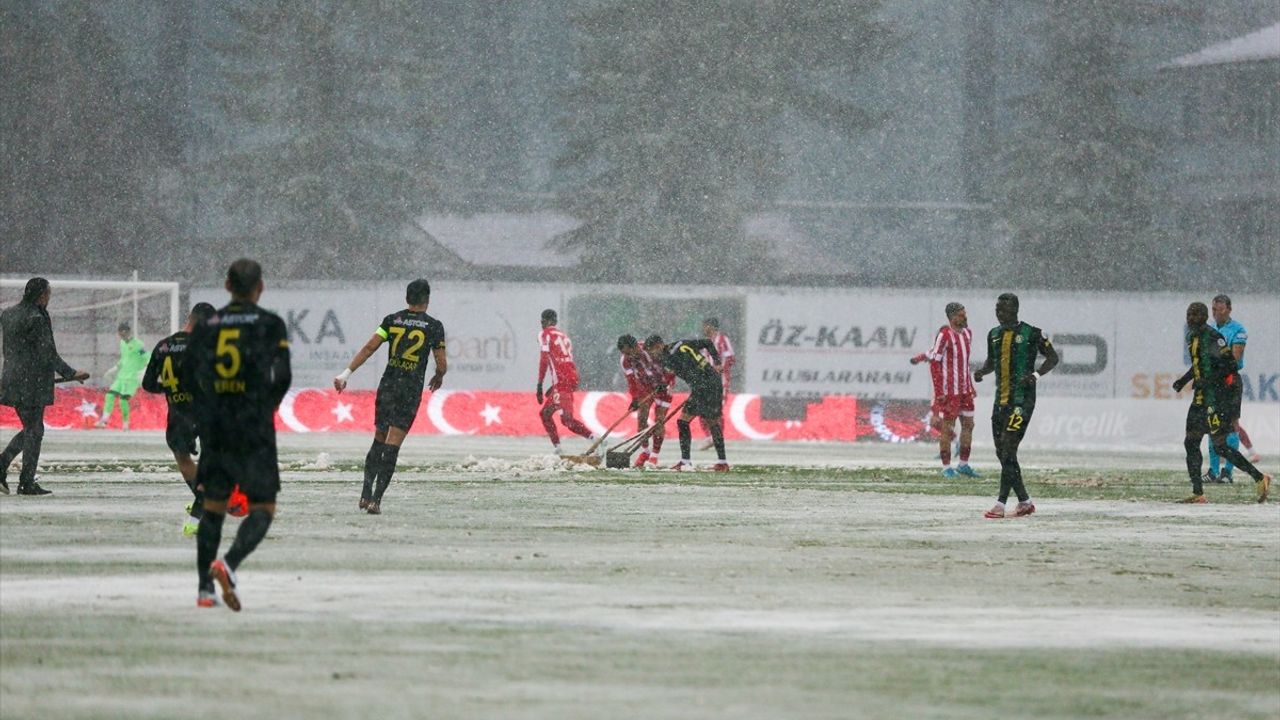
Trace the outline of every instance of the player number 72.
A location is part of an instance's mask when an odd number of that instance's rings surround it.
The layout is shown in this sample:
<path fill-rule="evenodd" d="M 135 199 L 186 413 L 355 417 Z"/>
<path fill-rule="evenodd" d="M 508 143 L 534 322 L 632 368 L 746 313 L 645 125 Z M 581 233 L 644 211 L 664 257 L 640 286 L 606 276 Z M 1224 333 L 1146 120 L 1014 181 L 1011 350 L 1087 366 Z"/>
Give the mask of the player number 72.
<path fill-rule="evenodd" d="M 415 362 L 420 361 L 420 357 L 417 353 L 425 343 L 425 334 L 420 330 L 416 329 L 408 331 L 407 335 L 411 344 L 406 349 L 403 355 L 396 355 L 401 338 L 407 334 L 405 328 L 392 326 L 387 330 L 393 337 L 390 352 L 392 356 Z"/>

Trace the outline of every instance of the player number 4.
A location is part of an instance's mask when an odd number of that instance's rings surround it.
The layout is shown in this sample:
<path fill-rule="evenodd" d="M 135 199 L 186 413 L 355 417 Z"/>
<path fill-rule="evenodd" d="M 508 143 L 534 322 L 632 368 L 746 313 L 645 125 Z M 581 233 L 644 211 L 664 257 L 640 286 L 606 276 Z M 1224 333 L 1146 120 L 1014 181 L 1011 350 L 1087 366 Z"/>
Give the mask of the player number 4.
<path fill-rule="evenodd" d="M 179 381 L 173 370 L 172 359 L 171 357 L 166 356 L 157 380 L 163 387 L 167 388 L 170 394 L 178 392 Z"/>

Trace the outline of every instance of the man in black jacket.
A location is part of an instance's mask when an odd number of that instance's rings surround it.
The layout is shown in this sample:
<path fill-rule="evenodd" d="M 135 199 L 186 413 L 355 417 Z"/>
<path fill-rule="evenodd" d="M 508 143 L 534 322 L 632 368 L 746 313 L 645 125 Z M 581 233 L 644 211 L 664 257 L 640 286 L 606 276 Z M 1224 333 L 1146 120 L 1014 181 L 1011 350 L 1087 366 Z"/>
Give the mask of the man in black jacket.
<path fill-rule="evenodd" d="M 12 406 L 16 411 L 23 429 L 14 435 L 0 455 L 0 493 L 9 494 L 7 475 L 9 465 L 20 452 L 24 456 L 17 492 L 22 495 L 42 495 L 51 493 L 36 483 L 35 475 L 43 438 L 45 407 L 54 403 L 54 372 L 66 380 L 84 381 L 90 374 L 72 369 L 57 353 L 50 318 L 46 309 L 51 293 L 48 281 L 40 276 L 27 281 L 21 301 L 0 313 L 0 328 L 3 334 L 3 371 L 0 375 L 0 405 Z"/>

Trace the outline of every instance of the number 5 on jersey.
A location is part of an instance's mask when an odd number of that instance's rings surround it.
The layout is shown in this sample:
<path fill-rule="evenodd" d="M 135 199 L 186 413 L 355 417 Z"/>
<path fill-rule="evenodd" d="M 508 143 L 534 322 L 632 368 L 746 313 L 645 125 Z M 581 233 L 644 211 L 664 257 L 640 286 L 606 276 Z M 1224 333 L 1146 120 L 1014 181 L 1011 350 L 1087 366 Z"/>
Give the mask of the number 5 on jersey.
<path fill-rule="evenodd" d="M 228 379 L 237 377 L 241 367 L 241 357 L 239 349 L 236 344 L 240 337 L 241 330 L 237 328 L 224 328 L 219 331 L 216 348 L 216 353 L 218 360 L 215 364 L 215 370 L 221 378 Z"/>

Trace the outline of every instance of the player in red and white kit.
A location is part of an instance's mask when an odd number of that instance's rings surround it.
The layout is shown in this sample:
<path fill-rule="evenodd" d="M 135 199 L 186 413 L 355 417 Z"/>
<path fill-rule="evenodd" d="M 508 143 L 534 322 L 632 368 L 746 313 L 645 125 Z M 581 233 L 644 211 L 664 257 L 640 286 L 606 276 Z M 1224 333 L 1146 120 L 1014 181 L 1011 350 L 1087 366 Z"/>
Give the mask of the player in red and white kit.
<path fill-rule="evenodd" d="M 638 430 L 642 431 L 648 427 L 650 408 L 653 407 L 653 421 L 657 427 L 652 435 L 646 439 L 634 467 L 643 468 L 646 464 L 657 466 L 659 462 L 659 455 L 665 438 L 664 425 L 672 399 L 669 388 L 674 384 L 675 376 L 654 359 L 634 336 L 627 334 L 619 337 L 617 345 L 620 354 L 620 365 L 627 382 L 631 400 L 631 408 L 636 411 Z"/>
<path fill-rule="evenodd" d="M 721 375 L 723 386 L 723 397 L 727 400 L 730 390 L 732 374 L 732 368 L 736 361 L 734 350 L 727 334 L 721 331 L 719 319 L 715 317 L 709 317 L 704 320 L 702 329 L 704 336 L 713 343 L 720 357 L 720 362 L 715 365 L 717 372 Z M 709 440 L 701 449 L 705 451 L 711 449 L 714 443 Z M 711 361 L 710 353 L 704 353 L 704 357 Z M 706 429 L 705 419 L 702 423 L 705 431 Z"/>
<path fill-rule="evenodd" d="M 931 411 L 931 424 L 939 434 L 940 454 L 944 477 L 953 478 L 958 474 L 970 477 L 980 477 L 969 464 L 974 421 L 974 403 L 975 391 L 970 370 L 970 353 L 972 332 L 967 325 L 967 314 L 964 306 L 957 302 L 951 302 L 944 307 L 949 324 L 939 329 L 931 349 L 910 359 L 911 364 L 929 361 L 933 384 L 934 399 Z M 958 416 L 961 427 L 958 468 L 951 467 L 951 451 L 954 434 L 954 423 Z"/>
<path fill-rule="evenodd" d="M 578 386 L 579 378 L 572 352 L 572 344 L 568 336 L 556 326 L 558 313 L 552 309 L 546 309 L 541 313 L 540 358 L 536 394 L 537 400 L 542 406 L 540 413 L 541 419 L 557 455 L 561 454 L 559 434 L 553 420 L 554 413 L 560 411 L 562 424 L 569 430 L 588 439 L 594 439 L 594 435 L 590 429 L 573 416 L 574 394 Z M 544 380 L 549 374 L 550 388 L 544 395 Z"/>

